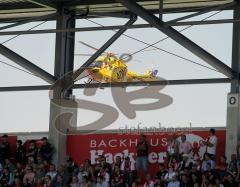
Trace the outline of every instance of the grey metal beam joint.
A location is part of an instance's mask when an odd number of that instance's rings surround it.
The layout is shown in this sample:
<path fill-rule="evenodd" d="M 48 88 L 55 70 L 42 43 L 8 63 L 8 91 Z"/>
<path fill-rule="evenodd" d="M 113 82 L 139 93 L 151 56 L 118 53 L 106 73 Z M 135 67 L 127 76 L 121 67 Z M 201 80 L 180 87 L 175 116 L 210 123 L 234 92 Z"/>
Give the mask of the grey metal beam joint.
<path fill-rule="evenodd" d="M 168 36 L 188 50 L 218 70 L 226 76 L 230 78 L 232 78 L 236 76 L 234 71 L 229 67 L 218 59 L 212 55 L 192 41 L 161 20 L 145 9 L 136 2 L 131 0 L 115 0 L 120 3 L 130 10 L 131 11 L 136 14 L 143 19 Z"/>

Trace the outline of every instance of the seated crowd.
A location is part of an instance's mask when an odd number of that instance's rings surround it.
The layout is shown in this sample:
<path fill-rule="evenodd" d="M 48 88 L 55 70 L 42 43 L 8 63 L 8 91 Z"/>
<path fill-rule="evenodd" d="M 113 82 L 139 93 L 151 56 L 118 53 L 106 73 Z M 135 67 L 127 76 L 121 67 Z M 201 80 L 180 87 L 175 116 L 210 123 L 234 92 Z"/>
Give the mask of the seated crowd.
<path fill-rule="evenodd" d="M 10 148 L 7 135 L 3 135 L 0 147 L 0 186 L 19 187 L 62 187 L 66 186 L 77 187 L 88 187 L 92 186 L 101 187 L 136 187 L 140 186 L 147 187 L 223 187 L 240 187 L 240 162 L 239 155 L 233 153 L 229 162 L 225 156 L 221 156 L 219 164 L 216 164 L 215 159 L 213 154 L 206 152 L 203 159 L 199 157 L 192 158 L 189 153 L 190 147 L 186 141 L 184 134 L 181 138 L 184 144 L 178 144 L 175 139 L 169 140 L 167 148 L 168 159 L 163 163 L 159 163 L 158 170 L 155 174 L 149 173 L 148 165 L 143 164 L 148 148 L 147 141 L 143 135 L 138 144 L 137 149 L 138 156 L 136 163 L 129 157 L 122 158 L 118 155 L 113 163 L 108 163 L 105 156 L 99 155 L 95 163 L 91 163 L 90 159 L 86 159 L 84 163 L 77 165 L 70 156 L 65 162 L 56 167 L 52 162 L 52 158 L 54 151 L 52 145 L 48 142 L 47 138 L 43 138 L 41 146 L 37 146 L 35 141 L 31 140 L 27 148 L 23 147 L 21 139 L 17 141 L 17 148 L 14 160 L 9 158 L 9 152 Z M 206 141 L 202 144 L 212 144 Z M 181 152 L 181 148 L 187 152 Z M 175 151 L 178 147 L 178 152 Z"/>

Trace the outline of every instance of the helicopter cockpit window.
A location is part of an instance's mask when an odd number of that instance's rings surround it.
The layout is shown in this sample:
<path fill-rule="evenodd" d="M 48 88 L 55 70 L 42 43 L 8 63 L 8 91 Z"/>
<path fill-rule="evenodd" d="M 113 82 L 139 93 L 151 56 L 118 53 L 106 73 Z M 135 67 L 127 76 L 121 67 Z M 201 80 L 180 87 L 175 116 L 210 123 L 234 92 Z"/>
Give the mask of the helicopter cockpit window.
<path fill-rule="evenodd" d="M 92 63 L 91 67 L 96 67 L 101 68 L 102 64 L 102 62 L 100 61 L 96 61 Z"/>

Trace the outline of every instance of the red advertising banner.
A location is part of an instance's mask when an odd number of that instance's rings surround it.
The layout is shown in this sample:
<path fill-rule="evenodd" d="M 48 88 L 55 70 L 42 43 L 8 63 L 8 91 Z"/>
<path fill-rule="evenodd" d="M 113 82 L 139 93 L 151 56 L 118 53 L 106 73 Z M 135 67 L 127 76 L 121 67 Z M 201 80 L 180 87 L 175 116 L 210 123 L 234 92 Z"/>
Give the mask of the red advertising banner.
<path fill-rule="evenodd" d="M 116 157 L 119 156 L 123 157 L 129 156 L 132 161 L 135 161 L 136 157 L 136 146 L 139 138 L 139 134 L 131 134 L 107 133 L 102 134 L 98 134 L 76 135 L 69 135 L 67 139 L 67 152 L 78 164 L 83 163 L 85 159 L 90 159 L 93 165 L 98 155 L 105 155 L 108 163 L 113 163 Z M 166 158 L 167 138 L 173 133 L 167 132 L 162 133 L 160 132 L 156 132 L 152 133 L 146 133 L 147 140 L 150 146 L 148 160 L 150 164 L 150 171 L 151 173 L 155 172 L 158 167 L 158 163 L 164 162 Z M 201 159 L 206 150 L 206 147 L 201 145 L 201 141 L 209 137 L 209 131 L 196 131 L 194 130 L 188 133 L 184 132 L 178 132 L 177 135 L 179 140 L 182 133 L 186 134 L 188 140 L 192 145 L 193 149 L 191 155 L 193 157 L 199 156 Z M 216 135 L 218 139 L 217 146 L 217 162 L 221 155 L 225 155 L 225 142 L 226 130 L 217 130 Z"/>

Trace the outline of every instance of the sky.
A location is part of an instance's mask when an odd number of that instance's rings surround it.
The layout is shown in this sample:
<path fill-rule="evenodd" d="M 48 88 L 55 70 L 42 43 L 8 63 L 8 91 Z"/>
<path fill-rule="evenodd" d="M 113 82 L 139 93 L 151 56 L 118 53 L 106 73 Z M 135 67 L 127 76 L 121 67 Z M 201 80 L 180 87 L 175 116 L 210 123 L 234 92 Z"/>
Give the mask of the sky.
<path fill-rule="evenodd" d="M 135 119 L 129 119 L 124 113 L 120 111 L 119 106 L 114 102 L 112 93 L 109 88 L 102 89 L 98 89 L 95 96 L 85 96 L 82 90 L 74 90 L 74 95 L 79 99 L 93 101 L 111 106 L 118 112 L 119 116 L 107 129 L 117 129 L 126 127 L 130 128 L 139 126 L 142 127 L 160 126 L 169 127 L 188 127 L 190 123 L 194 127 L 223 127 L 226 125 L 227 95 L 230 90 L 230 84 L 211 84 L 207 85 L 196 85 L 166 86 L 159 92 L 170 96 L 173 100 L 172 104 L 157 110 L 145 111 L 137 111 Z M 48 91 L 28 91 L 24 92 L 0 92 L 0 100 L 1 105 L 0 110 L 0 132 L 22 132 L 47 131 L 49 127 L 49 109 L 50 103 Z M 159 76 L 167 80 L 178 79 L 223 78 L 226 77 L 218 72 L 197 65 L 158 50 L 154 50 L 134 55 L 132 60 L 128 65 L 129 69 L 143 74 L 147 69 L 155 68 L 159 70 Z M 26 58 L 48 72 L 52 74 L 54 69 L 55 43 L 55 34 L 36 34 L 34 35 L 22 35 L 8 42 L 4 45 L 14 51 Z M 194 26 L 181 33 L 183 34 L 218 58 L 229 66 L 231 65 L 231 54 L 232 24 L 221 24 L 217 25 L 208 25 Z M 46 82 L 35 76 L 18 70 L 1 63 L 6 62 L 17 67 L 20 67 L 4 57 L 0 55 L 0 82 L 1 86 L 11 86 L 46 85 Z M 76 33 L 75 47 L 75 53 L 94 53 L 95 51 L 78 42 L 83 41 L 92 45 L 99 49 L 114 33 L 113 31 L 93 31 L 91 32 L 80 32 Z M 122 35 L 107 51 L 115 53 L 131 53 L 147 46 Z M 169 38 L 155 46 L 173 53 L 180 55 L 203 65 L 210 66 Z M 161 32 L 153 28 L 146 28 L 144 29 L 134 29 L 126 31 L 125 34 L 136 38 L 151 44 L 165 37 Z M 90 110 L 78 109 L 78 127 L 89 123 L 99 118 L 101 114 Z M 102 19 L 98 18 L 93 20 L 103 25 L 124 24 L 128 20 L 117 18 L 108 18 Z M 225 11 L 217 14 L 209 19 L 227 19 L 232 18 L 232 11 Z M 35 22 L 12 28 L 8 30 L 26 30 L 40 23 Z M 88 57 L 75 56 L 75 69 L 80 67 L 87 59 Z M 55 29 L 55 22 L 46 22 L 35 29 Z M 77 20 L 77 27 L 97 26 L 87 20 Z M 164 22 L 186 14 L 168 14 L 163 16 Z M 152 99 L 143 99 L 130 102 L 133 104 L 142 104 L 156 101 Z M 197 17 L 190 20 L 200 20 L 217 12 L 212 12 Z M 13 36 L 0 36 L 1 43 Z M 126 88 L 128 92 L 142 88 L 135 87 L 133 88 Z M 139 19 L 136 23 L 145 23 L 143 20 Z M 186 27 L 174 27 L 179 30 Z"/>

